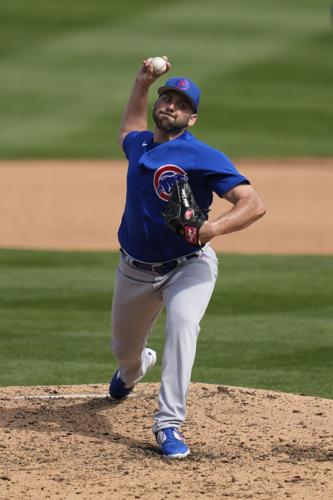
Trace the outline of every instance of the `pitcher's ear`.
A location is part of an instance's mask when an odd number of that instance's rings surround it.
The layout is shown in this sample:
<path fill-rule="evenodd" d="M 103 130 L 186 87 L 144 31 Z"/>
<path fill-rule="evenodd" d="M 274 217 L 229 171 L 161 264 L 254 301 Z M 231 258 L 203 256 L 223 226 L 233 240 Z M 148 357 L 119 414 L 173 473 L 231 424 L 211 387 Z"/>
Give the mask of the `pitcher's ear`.
<path fill-rule="evenodd" d="M 194 126 L 197 120 L 198 116 L 197 114 L 192 114 L 189 120 L 188 125 L 190 127 Z"/>

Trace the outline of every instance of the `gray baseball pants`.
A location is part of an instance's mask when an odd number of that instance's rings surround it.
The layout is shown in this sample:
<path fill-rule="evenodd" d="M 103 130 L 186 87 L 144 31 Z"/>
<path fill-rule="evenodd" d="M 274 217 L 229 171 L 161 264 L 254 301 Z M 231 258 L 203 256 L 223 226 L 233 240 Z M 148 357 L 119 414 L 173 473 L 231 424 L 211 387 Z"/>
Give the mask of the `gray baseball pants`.
<path fill-rule="evenodd" d="M 185 419 L 187 395 L 190 383 L 191 373 L 195 357 L 197 339 L 200 329 L 199 325 L 207 307 L 216 282 L 218 262 L 214 250 L 207 244 L 197 256 L 188 260 L 164 276 L 160 276 L 149 271 L 139 269 L 129 264 L 121 254 L 117 270 L 112 309 L 112 351 L 118 361 L 121 379 L 130 387 L 143 378 L 147 368 L 147 362 L 144 355 L 144 350 L 149 335 L 164 305 L 166 309 L 165 342 L 162 366 L 161 384 L 159 396 L 159 410 L 154 417 L 153 433 L 167 427 L 180 427 Z"/>

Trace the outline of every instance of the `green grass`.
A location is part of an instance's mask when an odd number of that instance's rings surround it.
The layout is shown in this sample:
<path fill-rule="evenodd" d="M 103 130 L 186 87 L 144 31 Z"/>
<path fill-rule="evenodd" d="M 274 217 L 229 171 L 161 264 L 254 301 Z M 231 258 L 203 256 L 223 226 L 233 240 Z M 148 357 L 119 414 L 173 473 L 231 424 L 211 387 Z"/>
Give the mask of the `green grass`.
<path fill-rule="evenodd" d="M 214 294 L 203 321 L 192 380 L 203 382 L 274 389 L 333 398 L 333 307 L 332 303 L 333 289 L 332 275 L 333 257 L 315 256 L 256 256 L 220 255 L 220 273 Z M 110 325 L 110 310 L 117 257 L 115 253 L 93 252 L 63 252 L 4 250 L 0 251 L 0 385 L 66 384 L 107 382 L 116 365 L 109 349 Z M 158 351 L 159 364 L 144 380 L 159 381 L 163 343 L 163 315 L 151 336 L 150 346 Z"/>
<path fill-rule="evenodd" d="M 331 63 L 333 48 L 333 33 L 330 21 L 330 2 L 325 0 L 209 0 L 203 4 L 202 0 L 173 0 L 166 3 L 161 0 L 114 2 L 107 0 L 57 0 L 2 0 L 0 21 L 0 156 L 4 158 L 117 157 L 121 155 L 116 142 L 119 121 L 131 87 L 134 74 L 143 56 L 168 54 L 173 64 L 172 75 L 188 75 L 199 83 L 203 91 L 202 105 L 195 131 L 198 137 L 223 150 L 231 156 L 333 156 L 333 146 L 331 134 L 333 116 L 333 67 Z M 150 96 L 153 101 L 157 85 Z"/>

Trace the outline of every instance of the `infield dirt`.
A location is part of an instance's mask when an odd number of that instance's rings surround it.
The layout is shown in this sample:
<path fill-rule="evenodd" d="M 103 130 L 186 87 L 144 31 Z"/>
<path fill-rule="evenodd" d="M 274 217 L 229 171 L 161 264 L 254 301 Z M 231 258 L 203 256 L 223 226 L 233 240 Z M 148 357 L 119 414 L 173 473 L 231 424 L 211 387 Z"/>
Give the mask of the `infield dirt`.
<path fill-rule="evenodd" d="M 4 162 L 0 163 L 0 247 L 15 248 L 113 250 L 118 248 L 117 232 L 125 201 L 126 163 L 121 161 L 47 161 Z M 245 230 L 213 239 L 212 246 L 219 252 L 297 254 L 333 254 L 333 233 L 330 229 L 330 220 L 333 209 L 332 187 L 333 181 L 333 159 L 253 160 L 241 160 L 235 162 L 240 171 L 246 175 L 263 198 L 268 211 L 263 219 Z M 210 216 L 212 220 L 232 206 L 216 196 Z"/>
<path fill-rule="evenodd" d="M 333 401 L 268 391 L 194 383 L 190 389 L 187 422 L 183 429 L 191 449 L 191 456 L 186 460 L 167 461 L 162 457 L 151 432 L 152 415 L 157 409 L 158 384 L 138 384 L 134 396 L 123 402 L 115 402 L 106 397 L 107 386 L 95 385 L 86 386 L 26 387 L 0 388 L 0 448 L 1 458 L 0 481 L 0 498 L 5 499 L 75 498 L 90 499 L 161 499 L 188 498 L 285 499 L 328 500 L 333 498 Z M 55 396 L 59 399 L 15 399 L 15 397 L 30 395 Z M 75 399 L 58 398 L 64 394 L 77 394 Z M 85 399 L 79 394 L 91 394 L 91 398 Z"/>

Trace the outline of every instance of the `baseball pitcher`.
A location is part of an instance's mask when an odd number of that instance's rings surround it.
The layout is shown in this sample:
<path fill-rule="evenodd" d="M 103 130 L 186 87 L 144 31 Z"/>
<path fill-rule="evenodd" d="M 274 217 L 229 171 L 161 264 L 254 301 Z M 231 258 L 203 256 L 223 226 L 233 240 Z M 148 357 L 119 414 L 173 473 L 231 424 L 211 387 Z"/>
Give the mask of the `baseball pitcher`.
<path fill-rule="evenodd" d="M 198 140 L 189 130 L 195 125 L 199 113 L 200 89 L 191 79 L 183 77 L 172 77 L 160 86 L 153 110 L 154 131 L 147 130 L 147 105 L 149 88 L 160 76 L 162 67 L 166 72 L 172 68 L 165 56 L 156 69 L 154 59 L 146 59 L 136 75 L 134 85 L 120 126 L 119 141 L 128 162 L 126 203 L 118 235 L 121 248 L 112 307 L 112 351 L 118 362 L 118 367 L 110 383 L 109 392 L 111 397 L 120 400 L 125 399 L 156 361 L 156 352 L 146 347 L 151 330 L 164 307 L 166 311 L 165 338 L 158 412 L 154 416 L 153 432 L 165 458 L 184 458 L 191 452 L 180 429 L 185 419 L 186 403 L 201 321 L 213 292 L 218 270 L 218 260 L 209 242 L 215 238 L 245 228 L 264 215 L 265 209 L 262 201 L 249 182 L 223 153 Z M 209 220 L 209 212 L 214 193 L 230 202 L 230 209 L 214 220 Z"/>

